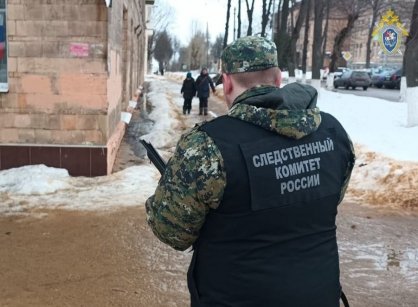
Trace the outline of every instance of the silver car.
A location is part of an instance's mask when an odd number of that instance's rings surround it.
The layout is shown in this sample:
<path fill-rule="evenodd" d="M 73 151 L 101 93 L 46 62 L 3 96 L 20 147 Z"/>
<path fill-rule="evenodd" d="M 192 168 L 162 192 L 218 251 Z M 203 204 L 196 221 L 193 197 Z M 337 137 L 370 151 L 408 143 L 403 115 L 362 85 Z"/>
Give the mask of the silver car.
<path fill-rule="evenodd" d="M 333 83 L 335 90 L 339 87 L 345 87 L 346 89 L 353 88 L 351 89 L 356 89 L 356 87 L 362 87 L 364 91 L 365 90 L 369 89 L 368 88 L 371 84 L 371 79 L 368 73 L 364 71 L 360 71 L 350 70 L 349 71 L 345 71 L 341 76 L 341 77 L 335 79 Z"/>

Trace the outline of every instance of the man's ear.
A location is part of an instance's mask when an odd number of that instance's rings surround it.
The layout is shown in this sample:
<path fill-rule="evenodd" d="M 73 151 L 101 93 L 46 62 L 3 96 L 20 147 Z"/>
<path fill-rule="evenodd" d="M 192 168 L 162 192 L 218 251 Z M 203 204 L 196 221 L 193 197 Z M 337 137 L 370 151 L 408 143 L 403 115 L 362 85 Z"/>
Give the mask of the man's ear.
<path fill-rule="evenodd" d="M 281 78 L 282 80 L 281 75 L 281 71 L 279 71 L 278 75 L 277 73 L 274 81 L 274 84 L 278 87 L 280 87 L 281 83 Z"/>
<path fill-rule="evenodd" d="M 233 88 L 232 81 L 230 76 L 224 73 L 222 75 L 222 79 L 224 94 L 230 94 L 232 92 Z"/>

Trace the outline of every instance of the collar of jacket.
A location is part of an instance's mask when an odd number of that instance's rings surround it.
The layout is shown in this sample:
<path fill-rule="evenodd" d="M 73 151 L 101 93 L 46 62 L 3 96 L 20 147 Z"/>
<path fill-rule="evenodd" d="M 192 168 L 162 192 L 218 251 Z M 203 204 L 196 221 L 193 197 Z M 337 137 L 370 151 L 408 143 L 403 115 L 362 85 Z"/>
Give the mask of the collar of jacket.
<path fill-rule="evenodd" d="M 238 96 L 236 98 L 234 101 L 232 106 L 233 106 L 251 97 L 253 97 L 266 94 L 274 91 L 278 89 L 276 86 L 268 85 L 261 85 L 254 87 L 247 90 L 242 93 Z"/>
<path fill-rule="evenodd" d="M 317 130 L 321 122 L 321 117 L 320 110 L 316 107 L 317 91 L 312 86 L 293 83 L 280 88 L 269 86 L 261 86 L 252 88 L 246 91 L 237 98 L 234 104 L 228 113 L 228 116 L 234 117 L 261 127 L 265 129 L 291 138 L 298 139 L 310 134 Z"/>

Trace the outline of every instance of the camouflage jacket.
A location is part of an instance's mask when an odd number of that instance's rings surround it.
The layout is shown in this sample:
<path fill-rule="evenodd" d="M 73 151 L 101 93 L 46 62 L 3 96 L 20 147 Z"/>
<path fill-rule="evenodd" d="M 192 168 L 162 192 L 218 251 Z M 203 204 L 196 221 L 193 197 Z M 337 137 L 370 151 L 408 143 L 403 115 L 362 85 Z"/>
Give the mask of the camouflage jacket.
<path fill-rule="evenodd" d="M 178 250 L 184 250 L 191 246 L 199 236 L 199 232 L 210 209 L 216 209 L 220 204 L 226 184 L 226 173 L 223 159 L 219 150 L 212 139 L 196 125 L 190 132 L 183 135 L 179 141 L 174 154 L 168 162 L 166 171 L 161 178 L 154 195 L 149 198 L 146 203 L 147 221 L 155 235 L 163 242 Z M 294 83 L 280 89 L 270 86 L 259 86 L 246 91 L 237 98 L 228 113 L 229 116 L 258 125 L 264 128 L 295 139 L 299 139 L 317 130 L 321 122 L 321 114 L 316 105 L 317 92 L 314 88 Z M 340 201 L 343 197 L 349 180 L 354 161 L 347 166 L 346 174 Z"/>

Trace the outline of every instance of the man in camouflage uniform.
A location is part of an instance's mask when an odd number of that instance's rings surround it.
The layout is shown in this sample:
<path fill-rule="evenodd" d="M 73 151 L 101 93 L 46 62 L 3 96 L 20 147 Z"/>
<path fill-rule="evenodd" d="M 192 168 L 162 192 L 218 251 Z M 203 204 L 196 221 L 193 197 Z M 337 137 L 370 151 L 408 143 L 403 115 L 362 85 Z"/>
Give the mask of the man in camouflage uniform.
<path fill-rule="evenodd" d="M 230 109 L 228 114 L 197 126 L 182 136 L 153 196 L 148 199 L 146 205 L 148 222 L 154 233 L 161 241 L 178 250 L 184 250 L 193 246 L 193 258 L 187 275 L 192 306 L 339 306 L 340 289 L 339 278 L 339 266 L 335 220 L 338 205 L 343 198 L 354 163 L 353 147 L 345 130 L 332 115 L 321 112 L 316 106 L 317 92 L 313 87 L 293 83 L 280 88 L 281 74 L 277 64 L 276 46 L 267 39 L 258 37 L 244 37 L 235 41 L 224 50 L 222 56 L 223 83 L 225 99 Z"/>

